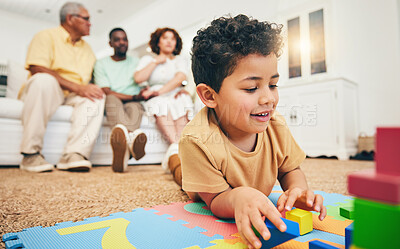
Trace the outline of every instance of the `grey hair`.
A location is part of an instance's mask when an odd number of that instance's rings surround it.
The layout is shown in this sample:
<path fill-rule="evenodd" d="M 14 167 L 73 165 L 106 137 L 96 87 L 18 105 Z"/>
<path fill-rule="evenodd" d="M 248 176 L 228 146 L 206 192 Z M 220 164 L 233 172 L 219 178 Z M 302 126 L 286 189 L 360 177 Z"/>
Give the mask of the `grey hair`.
<path fill-rule="evenodd" d="M 65 23 L 67 14 L 78 14 L 80 10 L 80 9 L 85 8 L 82 4 L 75 2 L 67 2 L 61 7 L 60 12 L 60 20 L 61 24 Z"/>

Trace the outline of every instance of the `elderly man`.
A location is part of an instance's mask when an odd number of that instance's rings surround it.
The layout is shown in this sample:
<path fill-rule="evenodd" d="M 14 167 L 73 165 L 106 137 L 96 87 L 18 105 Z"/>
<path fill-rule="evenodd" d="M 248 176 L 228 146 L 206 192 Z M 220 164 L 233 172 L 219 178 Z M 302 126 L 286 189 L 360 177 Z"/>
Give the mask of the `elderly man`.
<path fill-rule="evenodd" d="M 89 83 L 96 58 L 88 43 L 81 39 L 89 34 L 91 25 L 89 13 L 84 6 L 78 3 L 68 2 L 63 5 L 60 11 L 61 26 L 42 31 L 35 35 L 29 47 L 25 66 L 30 72 L 30 77 L 20 92 L 21 98 L 24 102 L 24 107 L 22 112 L 23 136 L 21 147 L 21 152 L 24 156 L 19 168 L 27 171 L 36 172 L 51 171 L 55 166 L 46 161 L 41 153 L 47 123 L 60 105 L 69 105 L 73 107 L 72 122 L 67 141 L 62 156 L 57 165 L 58 169 L 75 171 L 89 171 L 92 165 L 88 159 L 99 132 L 103 116 L 104 106 L 103 92 L 98 86 Z"/>

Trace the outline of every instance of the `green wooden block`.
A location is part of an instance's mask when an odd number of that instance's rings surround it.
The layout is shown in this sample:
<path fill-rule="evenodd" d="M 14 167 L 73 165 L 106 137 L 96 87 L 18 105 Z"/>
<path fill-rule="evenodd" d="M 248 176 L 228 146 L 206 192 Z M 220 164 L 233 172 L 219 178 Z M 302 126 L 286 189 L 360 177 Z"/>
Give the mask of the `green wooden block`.
<path fill-rule="evenodd" d="M 259 237 L 261 236 L 259 232 L 253 227 L 255 226 L 252 226 L 252 229 L 256 236 Z"/>
<path fill-rule="evenodd" d="M 353 206 L 344 206 L 340 207 L 340 214 L 341 216 L 346 218 L 349 219 L 353 220 L 354 218 L 354 210 Z"/>
<path fill-rule="evenodd" d="M 391 248 L 400 248 L 399 229 L 400 225 L 400 205 L 395 205 L 363 199 L 355 198 L 354 203 L 354 218 L 353 243 L 356 247 L 372 249 Z"/>

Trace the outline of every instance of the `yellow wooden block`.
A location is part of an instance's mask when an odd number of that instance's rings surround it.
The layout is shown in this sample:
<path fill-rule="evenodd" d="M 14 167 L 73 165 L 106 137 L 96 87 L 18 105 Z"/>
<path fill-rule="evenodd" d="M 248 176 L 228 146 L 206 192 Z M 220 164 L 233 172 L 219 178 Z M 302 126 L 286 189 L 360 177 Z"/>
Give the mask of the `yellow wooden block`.
<path fill-rule="evenodd" d="M 358 247 L 354 245 L 350 245 L 350 249 L 364 249 L 359 247 Z"/>
<path fill-rule="evenodd" d="M 309 211 L 307 211 L 297 208 L 286 212 L 286 219 L 297 222 L 299 224 L 300 230 L 300 235 L 303 235 L 307 233 L 312 231 L 313 229 L 312 213 Z"/>

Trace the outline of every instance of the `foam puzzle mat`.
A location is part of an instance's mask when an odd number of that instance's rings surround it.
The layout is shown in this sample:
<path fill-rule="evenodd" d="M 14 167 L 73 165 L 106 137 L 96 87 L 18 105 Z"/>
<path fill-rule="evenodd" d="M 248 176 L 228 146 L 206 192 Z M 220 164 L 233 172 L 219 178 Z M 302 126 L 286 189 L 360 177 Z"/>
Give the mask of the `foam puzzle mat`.
<path fill-rule="evenodd" d="M 189 201 L 184 203 L 173 203 L 169 205 L 160 205 L 145 209 L 139 208 L 127 213 L 115 213 L 105 217 L 93 217 L 77 222 L 63 222 L 50 227 L 37 227 L 27 228 L 19 232 L 5 234 L 2 238 L 6 248 L 101 248 L 107 249 L 112 248 L 142 248 L 159 249 L 188 248 L 192 249 L 207 248 L 213 249 L 222 248 L 231 249 L 247 248 L 240 238 L 234 220 L 221 220 L 212 215 L 204 203 L 197 203 Z M 342 217 L 338 214 L 340 206 L 349 204 L 354 198 L 338 194 L 332 194 L 319 191 L 314 191 L 324 197 L 324 203 L 328 210 L 328 215 L 323 222 L 319 221 L 317 214 L 313 212 L 313 231 L 284 243 L 273 248 L 284 249 L 307 249 L 309 241 L 318 240 L 340 248 L 345 248 L 345 228 L 353 222 Z M 281 187 L 275 186 L 269 198 L 275 205 L 282 192 Z"/>

